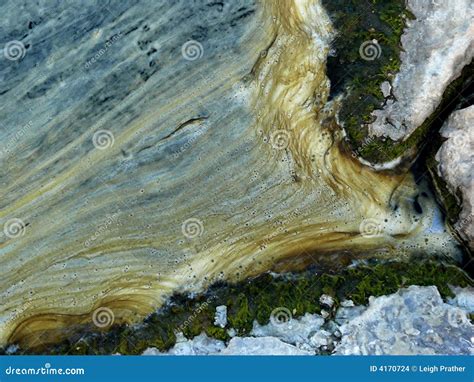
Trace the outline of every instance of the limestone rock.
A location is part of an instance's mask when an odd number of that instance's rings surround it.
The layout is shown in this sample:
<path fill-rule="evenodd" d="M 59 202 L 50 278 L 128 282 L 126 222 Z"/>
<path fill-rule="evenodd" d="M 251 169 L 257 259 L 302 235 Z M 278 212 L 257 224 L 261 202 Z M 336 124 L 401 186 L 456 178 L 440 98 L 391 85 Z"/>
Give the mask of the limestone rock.
<path fill-rule="evenodd" d="M 369 132 L 374 135 L 381 136 L 387 136 L 395 140 L 405 139 L 431 115 L 439 104 L 445 89 L 461 72 L 463 67 L 472 60 L 474 52 L 474 8 L 471 0 L 429 1 L 407 0 L 408 9 L 415 15 L 416 20 L 407 20 L 407 26 L 401 38 L 402 47 L 400 72 L 395 76 L 392 85 L 393 99 L 389 99 L 383 109 L 372 112 L 376 119 L 369 127 Z M 382 91 L 387 94 L 387 86 L 383 84 Z"/>
<path fill-rule="evenodd" d="M 324 323 L 324 319 L 320 315 L 307 313 L 299 319 L 292 319 L 287 322 L 281 323 L 275 323 L 271 321 L 266 325 L 262 326 L 255 322 L 254 323 L 251 335 L 258 337 L 275 337 L 287 343 L 289 343 L 299 347 L 309 343 L 310 338 L 318 331 L 319 331 Z"/>
<path fill-rule="evenodd" d="M 355 305 L 353 301 L 349 299 L 341 301 L 340 306 L 343 307 L 354 307 Z"/>
<path fill-rule="evenodd" d="M 443 126 L 440 132 L 443 137 L 447 138 L 436 155 L 436 159 L 439 163 L 438 168 L 438 173 L 446 182 L 451 193 L 456 196 L 458 190 L 460 190 L 462 195 L 462 209 L 455 228 L 463 238 L 467 241 L 471 248 L 474 248 L 474 231 L 473 210 L 474 198 L 473 194 L 474 132 L 474 105 L 464 109 L 453 112 Z"/>
<path fill-rule="evenodd" d="M 340 325 L 341 325 L 348 322 L 356 317 L 360 316 L 366 309 L 366 307 L 364 306 L 344 306 L 340 305 L 342 306 L 337 310 L 335 318 L 335 322 Z"/>
<path fill-rule="evenodd" d="M 326 294 L 322 294 L 319 299 L 320 303 L 329 307 L 330 309 L 334 304 L 334 298 L 331 296 Z"/>
<path fill-rule="evenodd" d="M 470 287 L 465 288 L 455 287 L 451 289 L 453 289 L 456 297 L 448 299 L 448 303 L 458 307 L 472 314 L 474 313 L 474 288 Z"/>
<path fill-rule="evenodd" d="M 221 355 L 312 355 L 312 353 L 308 351 L 300 349 L 292 345 L 286 343 L 274 337 L 259 337 L 261 338 L 247 337 L 244 338 L 236 337 L 231 339 L 227 348 L 220 352 Z"/>
<path fill-rule="evenodd" d="M 390 82 L 386 81 L 384 81 L 381 85 L 381 89 L 384 97 L 386 98 L 390 96 L 391 94 L 391 86 Z"/>
<path fill-rule="evenodd" d="M 203 355 L 214 354 L 219 352 L 226 347 L 225 346 L 224 342 L 209 337 L 204 333 L 197 336 L 190 340 L 186 339 L 180 332 L 177 336 L 177 341 L 174 347 L 170 349 L 167 353 L 160 353 L 158 349 L 154 348 L 150 348 L 144 351 L 143 355 L 162 355 L 166 354 L 171 355 Z"/>
<path fill-rule="evenodd" d="M 310 344 L 316 348 L 321 348 L 324 346 L 328 346 L 332 341 L 330 332 L 324 330 L 320 330 L 310 338 Z"/>
<path fill-rule="evenodd" d="M 372 298 L 366 311 L 341 327 L 342 340 L 336 347 L 336 354 L 354 355 L 383 354 L 395 355 L 400 354 L 474 354 L 473 337 L 474 326 L 469 322 L 466 311 L 448 304 L 444 303 L 436 287 L 432 286 L 428 287 L 411 286 L 394 294 L 377 298 Z"/>
<path fill-rule="evenodd" d="M 219 306 L 217 306 L 216 309 L 214 324 L 219 327 L 224 328 L 227 324 L 227 306 L 223 305 Z"/>
<path fill-rule="evenodd" d="M 456 296 L 445 303 L 434 286 L 425 287 L 411 286 L 394 294 L 370 299 L 369 306 L 353 306 L 348 302 L 338 310 L 335 321 L 325 322 L 319 315 L 308 313 L 301 318 L 277 325 L 271 322 L 261 327 L 256 321 L 250 337 L 233 337 L 228 343 L 210 338 L 204 333 L 190 340 L 178 333 L 176 345 L 167 352 L 161 353 L 155 348 L 146 349 L 143 355 L 216 355 L 307 355 L 328 352 L 345 355 L 354 354 L 474 354 L 474 339 L 472 335 L 474 327 L 467 318 L 467 313 L 474 311 L 474 288 L 452 288 Z M 340 327 L 337 322 L 343 323 Z"/>

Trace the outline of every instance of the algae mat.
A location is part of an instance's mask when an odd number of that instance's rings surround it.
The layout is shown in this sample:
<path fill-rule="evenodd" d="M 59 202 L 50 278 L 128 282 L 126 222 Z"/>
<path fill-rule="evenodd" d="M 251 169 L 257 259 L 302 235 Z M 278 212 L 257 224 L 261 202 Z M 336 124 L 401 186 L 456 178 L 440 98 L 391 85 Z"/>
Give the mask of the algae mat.
<path fill-rule="evenodd" d="M 335 31 L 318 0 L 274 2 L 230 1 L 165 2 L 148 1 L 101 3 L 96 1 L 25 8 L 10 0 L 1 6 L 7 16 L 2 23 L 3 58 L 0 62 L 1 83 L 0 168 L 0 223 L 3 228 L 0 240 L 0 345 L 16 342 L 32 345 L 55 340 L 62 329 L 94 321 L 100 327 L 105 322 L 137 322 L 157 308 L 175 290 L 198 290 L 219 279 L 236 280 L 270 269 L 279 261 L 288 261 L 301 255 L 324 256 L 336 253 L 378 253 L 392 259 L 420 251 L 457 258 L 457 244 L 447 232 L 431 193 L 408 173 L 376 172 L 359 164 L 342 149 L 343 133 L 334 119 L 338 101 L 327 102 L 330 84 L 326 76 L 326 60 Z"/>

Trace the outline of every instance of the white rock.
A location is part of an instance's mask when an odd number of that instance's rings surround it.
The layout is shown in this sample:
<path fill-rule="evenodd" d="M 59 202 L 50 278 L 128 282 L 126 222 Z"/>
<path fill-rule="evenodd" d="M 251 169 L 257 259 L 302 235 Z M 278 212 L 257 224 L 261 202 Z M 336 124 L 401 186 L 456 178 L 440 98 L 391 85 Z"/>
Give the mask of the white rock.
<path fill-rule="evenodd" d="M 354 307 L 355 305 L 353 301 L 349 299 L 348 300 L 344 300 L 340 303 L 341 307 Z"/>
<path fill-rule="evenodd" d="M 190 340 L 185 338 L 181 333 L 177 334 L 176 344 L 167 352 L 162 353 L 156 348 L 147 348 L 143 354 L 144 355 L 205 355 L 218 353 L 225 348 L 224 342 L 208 337 L 204 332 Z"/>
<path fill-rule="evenodd" d="M 150 347 L 152 348 L 147 348 L 141 355 L 148 356 L 165 355 L 167 353 L 162 353 L 156 348 L 154 347 Z M 118 353 L 114 355 L 120 355 L 122 354 Z"/>
<path fill-rule="evenodd" d="M 461 308 L 466 311 L 470 313 L 474 313 L 474 288 L 472 287 L 463 288 L 457 287 L 451 288 L 456 296 L 453 298 L 449 298 L 448 301 L 451 304 Z"/>
<path fill-rule="evenodd" d="M 313 347 L 318 348 L 322 348 L 323 346 L 327 346 L 332 342 L 331 339 L 331 333 L 328 333 L 330 332 L 324 330 L 320 330 L 310 338 L 310 342 Z"/>
<path fill-rule="evenodd" d="M 474 347 L 470 340 L 474 331 L 474 326 L 469 322 L 466 311 L 443 302 L 438 290 L 433 286 L 427 287 L 411 286 L 394 294 L 370 299 L 369 306 L 361 315 L 352 319 L 347 323 L 341 326 L 342 338 L 334 351 L 338 354 L 408 354 L 474 354 Z"/>
<path fill-rule="evenodd" d="M 287 322 L 279 323 L 275 323 L 271 321 L 266 325 L 261 326 L 255 320 L 251 334 L 256 337 L 275 337 L 285 342 L 298 346 L 309 343 L 309 339 L 315 332 L 319 331 L 321 327 L 324 323 L 324 319 L 319 315 L 306 313 L 305 315 L 297 319 L 294 318 Z"/>
<path fill-rule="evenodd" d="M 467 314 L 474 306 L 474 288 L 453 288 L 456 297 L 444 304 L 435 286 L 427 287 L 411 286 L 392 295 L 369 298 L 369 307 L 353 306 L 353 302 L 346 302 L 336 312 L 336 321 L 325 321 L 320 315 L 308 313 L 302 317 L 278 324 L 272 323 L 262 326 L 255 322 L 251 333 L 252 337 L 237 337 L 234 329 L 228 329 L 234 336 L 227 345 L 221 341 L 210 338 L 203 333 L 191 340 L 186 339 L 181 333 L 177 334 L 176 345 L 166 353 L 161 353 L 155 348 L 146 349 L 143 355 L 220 355 L 309 355 L 329 351 L 335 347 L 335 354 L 474 354 L 474 346 L 473 337 L 474 327 L 469 321 Z M 340 328 L 335 322 L 344 322 Z"/>
<path fill-rule="evenodd" d="M 384 81 L 381 85 L 381 89 L 384 97 L 386 98 L 390 96 L 391 94 L 391 85 L 388 81 Z"/>
<path fill-rule="evenodd" d="M 231 328 L 227 330 L 228 335 L 231 337 L 235 337 L 237 335 L 237 331 L 233 328 Z"/>
<path fill-rule="evenodd" d="M 406 335 L 407 334 L 413 336 L 418 336 L 421 332 L 418 330 L 412 327 L 410 327 L 405 330 Z"/>
<path fill-rule="evenodd" d="M 304 350 L 298 348 L 273 337 L 261 337 L 257 338 L 253 337 L 244 337 L 246 338 L 236 337 L 231 339 L 226 349 L 220 352 L 221 355 L 311 355 L 315 353 Z"/>
<path fill-rule="evenodd" d="M 332 307 L 334 304 L 334 298 L 331 296 L 326 294 L 322 294 L 319 299 L 320 303 L 329 307 Z"/>
<path fill-rule="evenodd" d="M 452 194 L 456 195 L 458 188 L 462 193 L 462 209 L 455 228 L 459 233 L 468 243 L 474 250 L 474 221 L 473 216 L 474 194 L 473 189 L 474 137 L 474 105 L 467 108 L 453 112 L 440 130 L 441 135 L 447 139 L 442 145 L 436 155 L 436 159 L 439 163 L 438 168 L 438 173 L 446 182 Z"/>
<path fill-rule="evenodd" d="M 17 352 L 20 349 L 18 345 L 14 344 L 15 345 L 11 345 L 7 347 L 6 351 L 5 351 L 7 355 L 13 354 Z"/>
<path fill-rule="evenodd" d="M 401 42 L 403 49 L 400 56 L 401 60 L 401 66 L 392 83 L 392 92 L 394 99 L 389 99 L 382 110 L 374 110 L 373 115 L 377 118 L 369 127 L 369 132 L 374 135 L 381 135 L 388 136 L 394 140 L 405 139 L 431 115 L 439 104 L 445 89 L 461 72 L 463 67 L 472 60 L 474 53 L 474 8 L 471 0 L 428 1 L 412 0 L 407 0 L 407 6 L 417 19 L 407 21 L 407 26 L 401 38 Z"/>
<path fill-rule="evenodd" d="M 216 311 L 215 316 L 214 325 L 219 326 L 223 329 L 227 324 L 227 306 L 223 305 L 216 307 Z"/>
<path fill-rule="evenodd" d="M 335 322 L 340 325 L 344 324 L 355 318 L 359 316 L 365 311 L 366 307 L 364 306 L 355 306 L 351 307 L 340 307 L 337 311 L 335 317 Z"/>

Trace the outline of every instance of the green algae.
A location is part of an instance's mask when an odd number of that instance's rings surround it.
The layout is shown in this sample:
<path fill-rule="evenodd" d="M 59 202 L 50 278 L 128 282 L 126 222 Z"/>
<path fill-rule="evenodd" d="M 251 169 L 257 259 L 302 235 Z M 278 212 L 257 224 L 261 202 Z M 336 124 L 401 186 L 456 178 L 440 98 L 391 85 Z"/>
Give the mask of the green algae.
<path fill-rule="evenodd" d="M 367 143 L 368 131 L 366 124 L 372 121 L 371 113 L 382 106 L 385 100 L 380 87 L 384 81 L 391 81 L 399 70 L 401 65 L 400 56 L 401 49 L 400 40 L 407 19 L 415 18 L 405 7 L 405 0 L 373 0 L 369 2 L 362 0 L 323 0 L 323 5 L 327 10 L 338 33 L 332 45 L 336 55 L 329 55 L 327 62 L 327 74 L 331 82 L 331 95 L 346 94 L 339 113 L 339 119 L 347 132 L 348 142 L 352 149 L 365 159 L 372 161 L 390 160 L 396 158 L 399 150 L 394 148 L 394 142 L 390 140 L 372 139 Z M 362 45 L 367 42 L 376 42 L 379 48 L 379 55 L 373 60 L 363 59 L 359 51 Z"/>
<path fill-rule="evenodd" d="M 454 110 L 458 104 L 462 102 L 469 91 L 470 86 L 472 86 L 474 69 L 472 62 L 464 68 L 460 76 L 449 85 L 444 92 L 441 102 L 432 114 L 403 142 L 396 142 L 388 138 L 384 139 L 377 138 L 371 139 L 369 143 L 364 142 L 362 146 L 356 150 L 364 158 L 374 163 L 380 163 L 392 160 L 405 155 L 414 157 L 429 143 L 430 147 L 436 150 L 434 155 L 443 141 L 439 139 L 433 139 L 435 135 L 449 115 Z"/>
<path fill-rule="evenodd" d="M 277 308 L 286 308 L 294 318 L 308 313 L 320 313 L 323 308 L 328 310 L 331 317 L 343 299 L 352 299 L 355 304 L 367 304 L 370 296 L 379 296 L 396 292 L 399 288 L 411 285 L 435 285 L 444 298 L 453 295 L 448 285 L 465 287 L 474 285 L 472 279 L 458 267 L 433 261 L 424 261 L 413 259 L 409 262 L 389 262 L 381 264 L 363 264 L 345 269 L 337 273 L 331 272 L 319 272 L 313 269 L 309 269 L 303 272 L 277 275 L 266 274 L 235 284 L 218 283 L 210 287 L 207 292 L 192 297 L 182 294 L 177 294 L 171 297 L 168 304 L 150 316 L 141 325 L 129 326 L 125 325 L 115 326 L 108 332 L 92 333 L 93 328 L 88 327 L 60 343 L 43 349 L 31 349 L 25 353 L 56 354 L 141 354 L 147 347 L 155 347 L 163 352 L 176 344 L 176 332 L 182 332 L 188 338 L 192 338 L 204 332 L 211 337 L 225 341 L 230 338 L 227 330 L 233 327 L 239 335 L 248 335 L 251 331 L 254 319 L 263 325 L 269 322 L 272 311 Z M 224 328 L 214 325 L 215 308 L 220 305 L 226 305 L 228 309 L 228 325 Z M 319 300 L 322 293 L 331 295 L 336 300 L 332 309 L 322 306 Z"/>
<path fill-rule="evenodd" d="M 347 134 L 347 143 L 353 152 L 372 163 L 383 163 L 402 157 L 410 159 L 415 158 L 432 132 L 439 129 L 439 121 L 446 119 L 446 111 L 452 111 L 454 105 L 472 79 L 472 63 L 464 69 L 462 74 L 448 86 L 437 109 L 404 141 L 400 142 L 384 137 L 369 137 L 367 124 L 373 121 L 372 112 L 382 107 L 385 101 L 380 86 L 385 81 L 391 82 L 400 68 L 401 36 L 407 20 L 415 18 L 405 7 L 405 0 L 373 0 L 369 2 L 362 0 L 323 0 L 323 4 L 329 14 L 338 33 L 333 45 L 336 54 L 327 58 L 327 74 L 331 82 L 331 95 L 345 94 L 339 114 L 339 120 L 344 127 Z M 358 50 L 364 42 L 376 40 L 381 49 L 380 56 L 372 61 L 363 60 Z"/>

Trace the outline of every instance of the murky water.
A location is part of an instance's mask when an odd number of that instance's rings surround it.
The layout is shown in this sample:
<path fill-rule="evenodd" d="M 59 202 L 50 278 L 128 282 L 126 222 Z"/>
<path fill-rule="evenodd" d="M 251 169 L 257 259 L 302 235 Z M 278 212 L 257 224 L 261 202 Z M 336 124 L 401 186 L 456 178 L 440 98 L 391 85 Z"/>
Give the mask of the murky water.
<path fill-rule="evenodd" d="M 48 23 L 31 32 L 32 47 L 16 67 L 3 67 L 9 96 L 2 95 L 5 116 L 0 134 L 6 145 L 2 151 L 0 217 L 2 225 L 19 218 L 19 232 L 0 237 L 0 343 L 23 341 L 28 344 L 46 341 L 51 330 L 92 321 L 93 312 L 104 306 L 113 312 L 115 322 L 139 320 L 158 307 L 172 290 L 199 289 L 218 279 L 238 279 L 270 269 L 276 262 L 305 254 L 321 255 L 343 251 L 399 258 L 417 252 L 458 257 L 456 243 L 447 232 L 430 191 L 416 184 L 412 175 L 375 172 L 340 151 L 343 133 L 334 121 L 337 103 L 327 104 L 330 84 L 325 74 L 325 62 L 333 32 L 330 21 L 317 0 L 274 2 L 226 1 L 222 7 L 203 3 L 190 10 L 188 1 L 142 7 L 121 5 L 122 9 L 94 9 L 97 5 L 69 11 L 66 23 L 53 13 Z M 69 37 L 64 41 L 52 30 L 61 24 Z M 10 126 L 28 126 L 32 122 L 19 137 Z M 83 17 L 80 27 L 72 20 Z M 7 8 L 18 18 L 11 3 Z M 80 35 L 69 35 L 82 27 Z M 41 35 L 49 44 L 41 46 Z M 34 99 L 27 94 L 36 90 Z"/>

